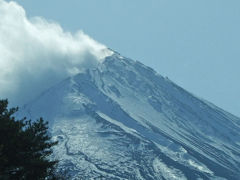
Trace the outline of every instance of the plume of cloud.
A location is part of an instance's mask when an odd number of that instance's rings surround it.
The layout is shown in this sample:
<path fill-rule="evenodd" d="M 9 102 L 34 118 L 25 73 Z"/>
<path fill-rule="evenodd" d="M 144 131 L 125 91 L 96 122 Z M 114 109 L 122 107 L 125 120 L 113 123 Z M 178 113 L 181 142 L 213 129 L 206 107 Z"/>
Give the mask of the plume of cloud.
<path fill-rule="evenodd" d="M 59 24 L 51 22 L 39 17 L 27 18 L 25 11 L 20 5 L 14 2 L 7 2 L 3 0 L 0 0 L 0 98 L 8 98 L 15 105 L 20 105 L 30 100 L 42 91 L 61 80 L 77 73 L 83 68 L 88 68 L 97 65 L 103 59 L 112 53 L 104 46 L 92 39 L 81 31 L 74 34 L 64 31 Z"/>

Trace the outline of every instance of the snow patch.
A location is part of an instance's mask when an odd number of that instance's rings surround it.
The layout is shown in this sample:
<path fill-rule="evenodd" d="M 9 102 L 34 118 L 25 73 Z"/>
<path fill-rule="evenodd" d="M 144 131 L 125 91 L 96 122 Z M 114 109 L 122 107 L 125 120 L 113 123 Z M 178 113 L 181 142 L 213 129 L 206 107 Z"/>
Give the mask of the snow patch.
<path fill-rule="evenodd" d="M 187 179 L 183 173 L 179 170 L 172 167 L 169 167 L 160 160 L 161 159 L 155 158 L 153 162 L 153 167 L 155 172 L 162 174 L 163 177 L 167 180 L 187 180 Z"/>

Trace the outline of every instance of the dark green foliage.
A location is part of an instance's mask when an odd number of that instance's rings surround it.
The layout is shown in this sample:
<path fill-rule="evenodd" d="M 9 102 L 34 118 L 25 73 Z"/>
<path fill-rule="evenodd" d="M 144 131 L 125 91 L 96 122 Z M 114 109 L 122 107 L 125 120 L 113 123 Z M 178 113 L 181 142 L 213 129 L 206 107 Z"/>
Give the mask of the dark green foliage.
<path fill-rule="evenodd" d="M 48 123 L 44 122 L 42 118 L 34 122 L 30 120 L 28 122 L 25 118 L 21 120 L 15 120 L 13 114 L 19 109 L 15 108 L 7 109 L 8 104 L 8 100 L 0 100 L 0 179 L 24 179 L 28 180 L 49 179 L 57 179 L 54 174 L 57 161 L 53 161 L 49 160 L 49 157 L 52 153 L 52 147 L 58 143 L 56 142 L 52 142 L 49 134 L 48 133 Z"/>

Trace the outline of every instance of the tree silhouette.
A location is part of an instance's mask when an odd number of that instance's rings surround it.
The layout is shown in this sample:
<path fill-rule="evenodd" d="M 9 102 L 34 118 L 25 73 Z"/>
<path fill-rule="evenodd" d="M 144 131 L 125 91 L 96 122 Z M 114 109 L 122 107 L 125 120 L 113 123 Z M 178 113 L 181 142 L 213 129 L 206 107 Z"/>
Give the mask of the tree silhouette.
<path fill-rule="evenodd" d="M 55 175 L 55 168 L 58 161 L 50 160 L 49 156 L 52 154 L 52 147 L 58 143 L 56 142 L 52 142 L 51 137 L 48 132 L 48 123 L 41 118 L 33 122 L 24 118 L 20 120 L 15 120 L 14 113 L 18 112 L 18 108 L 12 108 L 8 109 L 8 100 L 0 100 L 0 179 L 24 179 L 28 180 L 37 179 L 58 179 Z"/>

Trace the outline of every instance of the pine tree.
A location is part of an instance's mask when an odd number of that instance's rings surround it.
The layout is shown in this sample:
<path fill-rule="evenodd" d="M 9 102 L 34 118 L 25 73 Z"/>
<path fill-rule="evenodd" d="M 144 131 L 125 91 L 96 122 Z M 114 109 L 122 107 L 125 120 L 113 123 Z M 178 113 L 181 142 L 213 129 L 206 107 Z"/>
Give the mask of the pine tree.
<path fill-rule="evenodd" d="M 58 143 L 56 142 L 52 142 L 51 137 L 48 132 L 48 123 L 41 118 L 37 121 L 33 122 L 24 118 L 20 120 L 15 120 L 14 113 L 18 112 L 18 108 L 14 108 L 8 109 L 8 100 L 0 100 L 0 179 L 23 179 L 30 180 L 34 179 L 38 180 L 43 179 L 56 179 L 54 174 L 57 161 L 52 161 L 48 158 L 52 153 L 52 147 Z"/>

